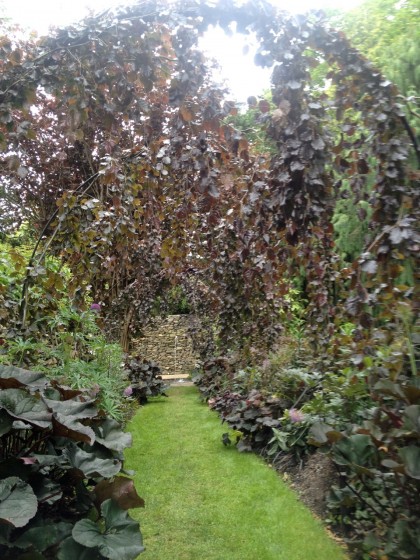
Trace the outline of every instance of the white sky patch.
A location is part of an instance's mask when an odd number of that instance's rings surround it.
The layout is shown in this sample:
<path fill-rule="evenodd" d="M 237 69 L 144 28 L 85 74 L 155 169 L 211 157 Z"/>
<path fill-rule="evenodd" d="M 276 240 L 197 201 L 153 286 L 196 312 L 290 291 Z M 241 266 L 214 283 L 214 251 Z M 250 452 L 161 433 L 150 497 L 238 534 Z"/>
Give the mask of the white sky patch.
<path fill-rule="evenodd" d="M 217 81 L 222 81 L 230 88 L 233 98 L 244 103 L 249 95 L 259 96 L 270 87 L 270 70 L 254 66 L 253 58 L 256 50 L 251 48 L 248 54 L 244 54 L 243 50 L 245 45 L 244 37 L 236 34 L 229 37 L 220 29 L 214 29 L 206 33 L 206 37 L 200 41 L 200 45 L 208 56 L 216 60 L 222 69 L 214 74 Z M 68 25 L 84 18 L 90 11 L 99 12 L 111 7 L 133 4 L 137 1 L 105 0 L 4 0 L 0 2 L 0 13 L 23 26 L 35 30 L 40 34 L 46 34 L 50 26 L 59 26 Z M 302 13 L 311 9 L 338 8 L 345 10 L 351 9 L 363 0 L 292 0 L 272 0 L 273 4 L 282 9 L 297 13 Z"/>

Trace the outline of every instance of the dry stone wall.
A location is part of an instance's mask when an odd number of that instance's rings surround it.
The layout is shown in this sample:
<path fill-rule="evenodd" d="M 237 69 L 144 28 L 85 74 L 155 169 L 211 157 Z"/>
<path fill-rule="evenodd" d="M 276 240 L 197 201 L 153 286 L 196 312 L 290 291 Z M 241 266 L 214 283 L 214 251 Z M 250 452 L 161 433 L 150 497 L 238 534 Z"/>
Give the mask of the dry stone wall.
<path fill-rule="evenodd" d="M 144 359 L 157 362 L 161 369 L 163 374 L 168 374 L 177 375 L 190 373 L 194 368 L 198 360 L 198 358 L 193 349 L 192 340 L 188 333 L 188 326 L 196 319 L 190 315 L 171 315 L 163 319 L 155 319 L 152 325 L 144 329 L 143 336 L 133 340 L 133 353 L 138 354 Z"/>

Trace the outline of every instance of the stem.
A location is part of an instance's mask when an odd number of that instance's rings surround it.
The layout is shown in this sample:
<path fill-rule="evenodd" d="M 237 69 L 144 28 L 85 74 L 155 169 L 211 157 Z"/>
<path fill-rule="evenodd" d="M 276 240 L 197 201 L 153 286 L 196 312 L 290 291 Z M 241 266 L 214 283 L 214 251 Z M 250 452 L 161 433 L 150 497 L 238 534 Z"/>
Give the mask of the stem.
<path fill-rule="evenodd" d="M 21 309 L 20 311 L 22 328 L 23 329 L 26 323 L 29 295 L 29 288 L 31 280 L 29 273 L 29 269 L 32 268 L 34 263 L 36 254 L 43 238 L 52 222 L 57 216 L 59 212 L 59 208 L 57 208 L 48 220 L 41 233 L 35 245 L 28 263 L 27 271 L 22 290 L 21 301 L 20 305 Z M 88 186 L 81 194 L 85 194 L 90 187 L 92 182 L 99 176 L 99 172 L 97 172 L 91 176 L 78 186 L 73 192 L 78 193 L 83 187 Z M 61 226 L 61 222 L 59 222 L 41 254 L 38 263 L 44 258 L 47 251 L 58 232 Z M 72 208 L 68 210 L 67 216 L 71 213 Z"/>
<path fill-rule="evenodd" d="M 413 145 L 414 150 L 416 154 L 418 165 L 420 169 L 420 149 L 418 145 L 416 137 L 407 120 L 406 117 L 402 116 L 400 118 L 408 134 Z"/>
<path fill-rule="evenodd" d="M 403 324 L 405 328 L 406 332 L 409 358 L 411 369 L 413 377 L 416 378 L 417 376 L 417 369 L 414 346 L 411 338 L 410 327 L 409 322 L 405 319 L 403 317 Z"/>
<path fill-rule="evenodd" d="M 385 522 L 386 520 L 380 512 L 376 510 L 376 508 L 372 505 L 367 502 L 359 492 L 344 479 L 343 480 L 345 486 L 349 488 L 358 498 L 360 502 L 364 504 L 366 508 L 370 508 L 381 520 Z M 338 466 L 336 464 L 337 471 L 339 472 Z"/>

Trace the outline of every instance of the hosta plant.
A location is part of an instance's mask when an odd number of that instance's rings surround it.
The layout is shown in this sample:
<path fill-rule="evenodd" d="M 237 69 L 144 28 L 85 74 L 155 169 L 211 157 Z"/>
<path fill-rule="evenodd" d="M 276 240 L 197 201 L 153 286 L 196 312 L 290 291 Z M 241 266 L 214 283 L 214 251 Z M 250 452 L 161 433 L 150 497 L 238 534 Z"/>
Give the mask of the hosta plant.
<path fill-rule="evenodd" d="M 132 479 L 122 475 L 123 461 L 123 450 L 131 444 L 131 436 L 123 431 L 115 420 L 107 418 L 87 392 L 68 388 L 46 378 L 43 374 L 8 366 L 0 366 L 0 557 L 4 560 L 64 560 L 135 559 L 143 550 L 139 525 L 128 516 L 127 509 L 142 506 L 144 501 L 137 495 Z"/>

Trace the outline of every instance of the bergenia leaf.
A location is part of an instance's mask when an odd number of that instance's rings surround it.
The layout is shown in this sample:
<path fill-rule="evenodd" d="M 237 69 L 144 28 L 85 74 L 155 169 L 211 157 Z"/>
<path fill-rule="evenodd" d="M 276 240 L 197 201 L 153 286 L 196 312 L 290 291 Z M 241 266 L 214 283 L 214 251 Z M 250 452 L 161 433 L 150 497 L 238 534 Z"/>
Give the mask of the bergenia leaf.
<path fill-rule="evenodd" d="M 24 527 L 30 519 L 34 517 L 38 508 L 38 504 L 37 499 L 30 485 L 26 483 L 18 477 L 10 477 L 0 481 L 0 521 L 11 524 L 15 527 Z"/>

